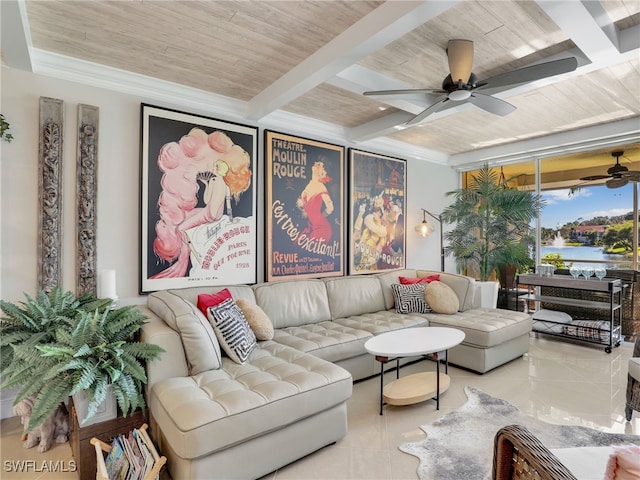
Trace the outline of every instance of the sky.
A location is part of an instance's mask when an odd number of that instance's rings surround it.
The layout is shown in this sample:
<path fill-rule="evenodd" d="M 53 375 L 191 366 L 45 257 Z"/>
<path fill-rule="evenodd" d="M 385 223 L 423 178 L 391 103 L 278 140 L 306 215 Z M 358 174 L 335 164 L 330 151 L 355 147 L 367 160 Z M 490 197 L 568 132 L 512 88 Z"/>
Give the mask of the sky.
<path fill-rule="evenodd" d="M 609 189 L 605 186 L 583 187 L 577 192 L 570 196 L 568 189 L 549 191 L 542 192 L 542 197 L 547 202 L 541 213 L 541 225 L 545 228 L 557 229 L 565 224 L 579 219 L 588 220 L 598 216 L 614 216 L 626 214 L 633 210 L 633 184 L 630 183 L 623 187 L 615 189 Z"/>

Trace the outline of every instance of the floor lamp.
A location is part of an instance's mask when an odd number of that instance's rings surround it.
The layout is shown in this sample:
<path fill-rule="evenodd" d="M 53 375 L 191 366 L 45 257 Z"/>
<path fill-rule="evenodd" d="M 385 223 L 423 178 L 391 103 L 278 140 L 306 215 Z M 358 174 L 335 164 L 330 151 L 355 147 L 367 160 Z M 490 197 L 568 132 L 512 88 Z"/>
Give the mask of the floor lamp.
<path fill-rule="evenodd" d="M 426 221 L 426 215 L 428 215 L 437 221 L 440 225 L 440 245 L 441 267 L 441 271 L 444 272 L 445 266 L 445 256 L 443 239 L 442 216 L 433 214 L 425 209 L 421 208 L 423 215 L 423 221 L 415 227 L 416 232 L 421 236 L 426 237 L 431 234 L 434 230 L 432 226 Z"/>

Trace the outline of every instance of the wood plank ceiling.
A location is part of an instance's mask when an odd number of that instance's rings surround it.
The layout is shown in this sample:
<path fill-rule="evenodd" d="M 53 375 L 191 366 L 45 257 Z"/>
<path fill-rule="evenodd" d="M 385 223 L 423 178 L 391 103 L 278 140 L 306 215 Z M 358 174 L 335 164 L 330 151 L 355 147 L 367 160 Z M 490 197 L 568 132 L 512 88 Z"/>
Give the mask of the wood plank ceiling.
<path fill-rule="evenodd" d="M 337 126 L 350 143 L 378 140 L 439 153 L 463 163 L 467 152 L 629 119 L 640 119 L 640 2 L 636 0 L 591 0 L 587 2 L 515 1 L 511 0 L 414 2 L 350 1 L 123 1 L 19 0 L 26 8 L 32 47 L 39 52 L 57 54 L 164 80 L 239 101 L 246 108 L 240 115 L 248 121 L 266 121 L 276 112 L 295 114 Z M 438 88 L 449 70 L 445 50 L 448 39 L 463 38 L 475 41 L 474 72 L 480 80 L 537 62 L 570 56 L 578 58 L 578 69 L 572 73 L 496 93 L 518 109 L 506 117 L 495 116 L 468 104 L 431 116 L 419 125 L 406 129 L 402 124 L 434 101 L 434 95 L 373 98 L 361 96 L 364 90 L 394 88 Z"/>

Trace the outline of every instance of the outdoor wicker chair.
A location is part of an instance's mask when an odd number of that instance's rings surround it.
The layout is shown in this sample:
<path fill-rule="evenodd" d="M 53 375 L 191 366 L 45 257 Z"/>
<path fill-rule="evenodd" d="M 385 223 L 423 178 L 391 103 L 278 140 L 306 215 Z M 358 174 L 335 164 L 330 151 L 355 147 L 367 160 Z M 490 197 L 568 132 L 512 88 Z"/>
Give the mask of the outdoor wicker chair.
<path fill-rule="evenodd" d="M 577 480 L 575 476 L 524 426 L 516 425 L 510 425 L 500 429 L 495 436 L 493 460 L 492 480 Z"/>
<path fill-rule="evenodd" d="M 640 335 L 637 335 L 632 356 L 629 360 L 628 369 L 628 375 L 626 395 L 626 400 L 625 415 L 627 420 L 630 421 L 632 417 L 633 410 L 640 411 Z"/>

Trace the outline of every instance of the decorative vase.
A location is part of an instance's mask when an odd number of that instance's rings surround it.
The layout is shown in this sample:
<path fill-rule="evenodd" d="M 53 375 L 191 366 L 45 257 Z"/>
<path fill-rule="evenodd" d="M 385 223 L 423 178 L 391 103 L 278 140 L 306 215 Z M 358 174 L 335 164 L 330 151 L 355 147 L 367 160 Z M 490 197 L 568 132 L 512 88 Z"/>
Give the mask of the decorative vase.
<path fill-rule="evenodd" d="M 85 427 L 93 424 L 102 422 L 113 419 L 117 417 L 117 401 L 115 395 L 111 386 L 109 385 L 106 398 L 104 402 L 98 406 L 95 415 L 85 421 L 88 412 L 89 400 L 85 392 L 83 391 L 77 393 L 72 396 L 78 422 L 81 427 Z"/>

